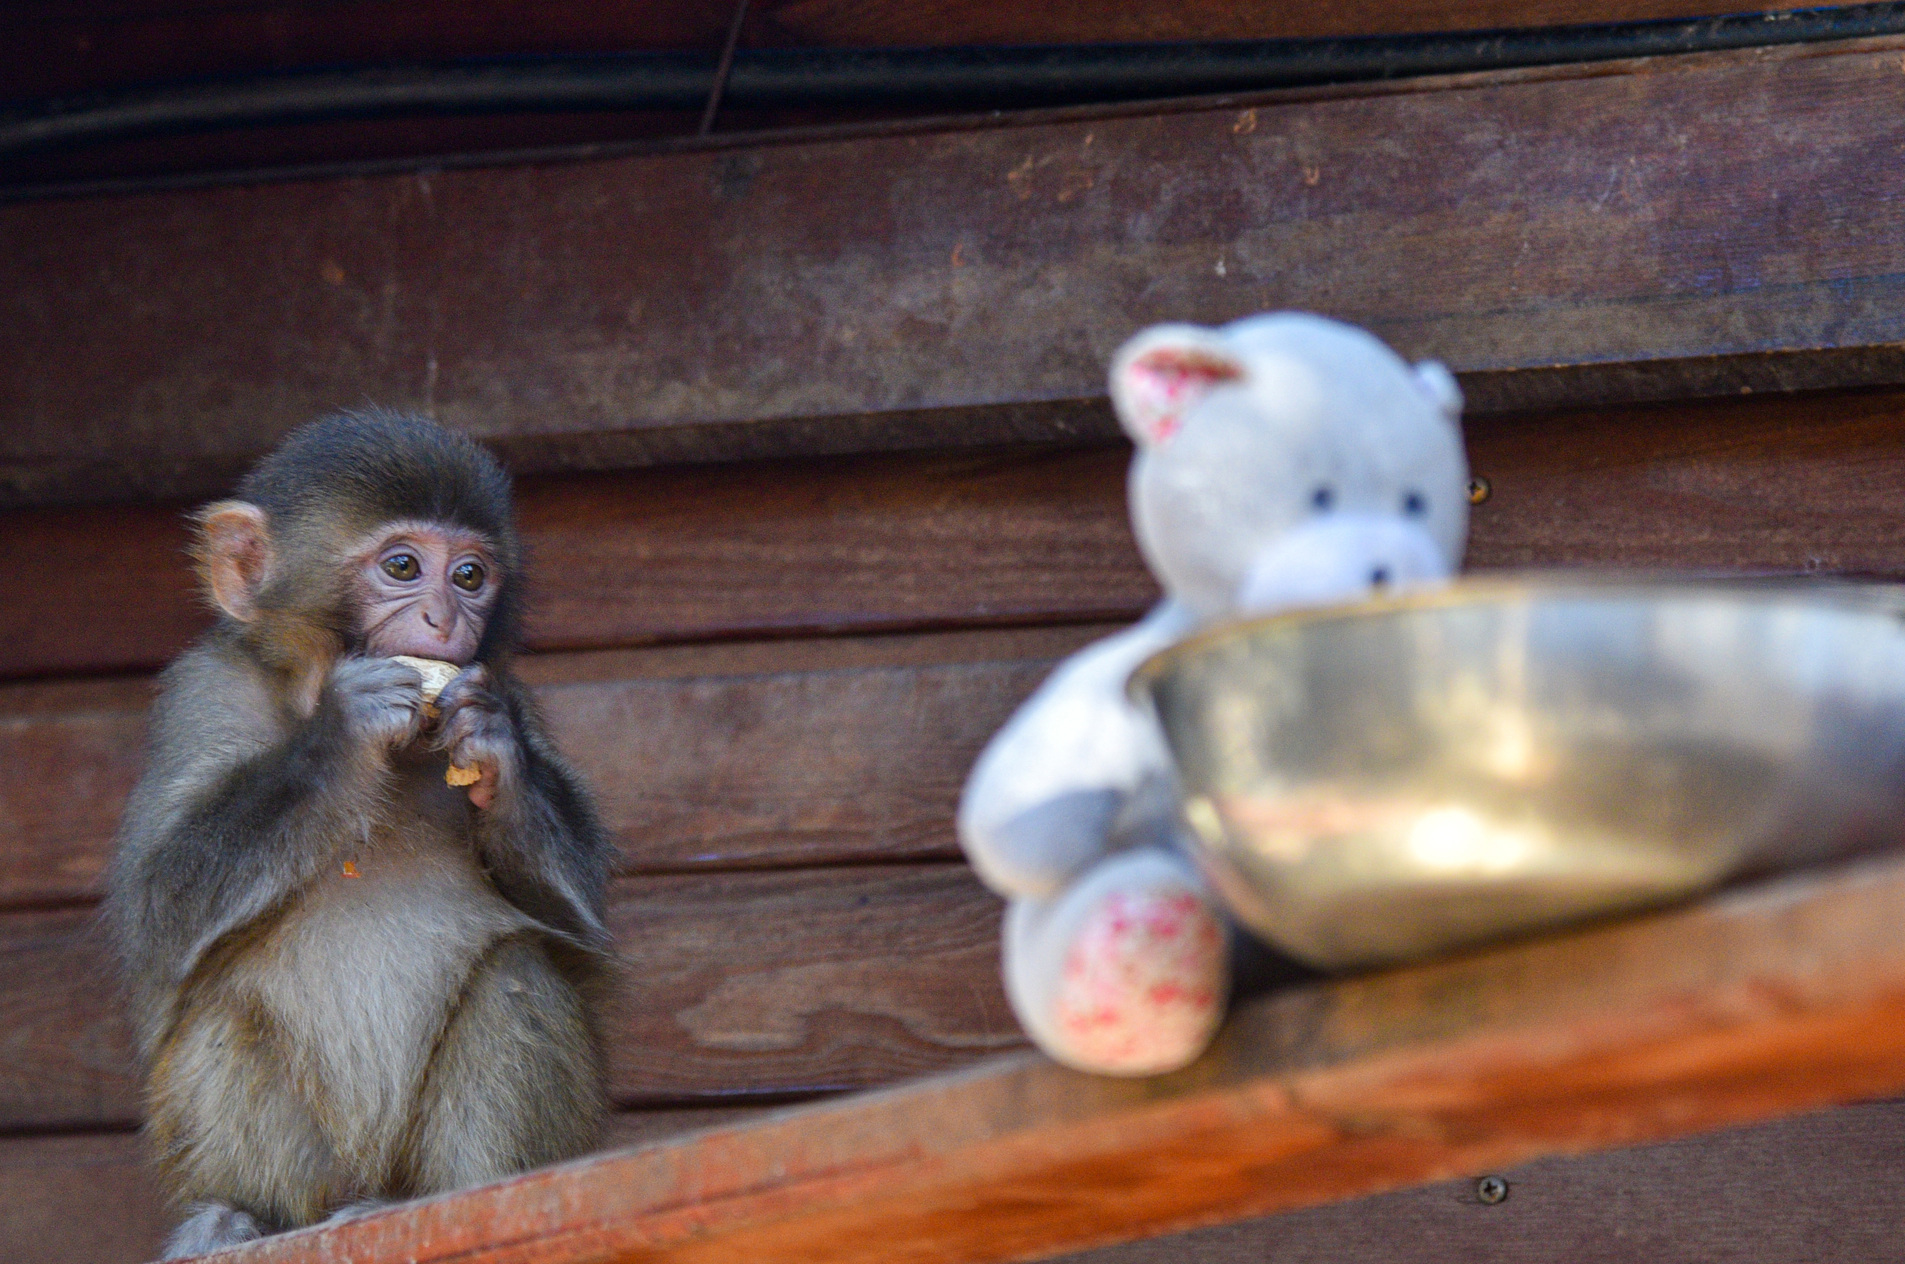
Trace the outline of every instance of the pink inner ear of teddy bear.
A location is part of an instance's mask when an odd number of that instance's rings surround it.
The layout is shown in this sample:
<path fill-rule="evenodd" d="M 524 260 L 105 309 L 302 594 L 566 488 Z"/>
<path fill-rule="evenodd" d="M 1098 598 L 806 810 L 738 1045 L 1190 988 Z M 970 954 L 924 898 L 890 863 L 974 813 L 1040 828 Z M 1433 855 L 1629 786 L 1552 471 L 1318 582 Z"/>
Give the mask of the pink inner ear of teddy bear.
<path fill-rule="evenodd" d="M 1143 432 L 1151 443 L 1165 443 L 1181 427 L 1183 414 L 1214 386 L 1243 377 L 1241 368 L 1232 362 L 1189 348 L 1159 348 L 1137 358 L 1126 370 L 1131 398 Z"/>

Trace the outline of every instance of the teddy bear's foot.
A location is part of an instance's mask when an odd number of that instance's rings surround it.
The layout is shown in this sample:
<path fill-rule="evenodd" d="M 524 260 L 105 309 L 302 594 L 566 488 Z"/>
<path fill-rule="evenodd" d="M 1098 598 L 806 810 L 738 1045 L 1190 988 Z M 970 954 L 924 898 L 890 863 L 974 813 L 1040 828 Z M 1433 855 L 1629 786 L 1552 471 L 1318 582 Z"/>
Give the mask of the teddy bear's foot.
<path fill-rule="evenodd" d="M 1005 943 L 1007 987 L 1017 1014 L 1037 1044 L 1052 1057 L 1078 1069 L 1102 1074 L 1147 1075 L 1178 1069 L 1194 1060 L 1208 1045 L 1222 1016 L 1228 989 L 1227 928 L 1199 877 L 1181 858 L 1159 849 L 1141 849 L 1109 857 L 1053 902 L 1015 901 L 1008 914 Z"/>

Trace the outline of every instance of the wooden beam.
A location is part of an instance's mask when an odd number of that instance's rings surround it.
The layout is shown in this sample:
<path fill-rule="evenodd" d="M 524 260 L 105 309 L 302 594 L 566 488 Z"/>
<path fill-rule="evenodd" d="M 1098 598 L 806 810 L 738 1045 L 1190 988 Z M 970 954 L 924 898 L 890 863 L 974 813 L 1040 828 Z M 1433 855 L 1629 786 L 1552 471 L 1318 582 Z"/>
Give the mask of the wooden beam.
<path fill-rule="evenodd" d="M 1898 1179 L 1898 1139 L 1905 1122 L 1905 1101 L 1869 1103 L 1645 1146 L 1494 1169 L 1510 1184 L 1506 1202 L 1486 1205 L 1476 1195 L 1473 1173 L 1461 1179 L 1105 1248 L 1064 1259 L 1076 1264 L 1307 1264 L 1338 1259 L 1381 1260 L 1388 1264 L 1447 1264 L 1452 1260 L 1512 1261 L 1562 1259 L 1587 1264 L 1625 1264 L 1638 1258 L 1743 1260 L 1758 1264 L 1818 1264 L 1823 1254 L 1869 1264 L 1898 1264 L 1905 1256 L 1897 1228 L 1905 1203 Z M 10 1213 L 0 1219 L 0 1257 L 16 1264 L 139 1264 L 152 1258 L 168 1226 L 135 1134 L 118 1133 L 0 1139 L 0 1196 Z M 731 1109 L 622 1112 L 611 1120 L 610 1137 L 630 1146 L 741 1121 L 760 1110 Z"/>
<path fill-rule="evenodd" d="M 526 480 L 520 496 L 532 567 L 530 646 L 546 651 L 733 637 L 1130 619 L 1158 593 L 1131 539 L 1123 498 L 1128 449 L 999 449 L 955 455 L 906 454 L 650 470 Z M 1469 418 L 1466 426 L 1471 467 L 1491 480 L 1492 497 L 1471 515 L 1469 567 L 1596 565 L 1905 575 L 1905 506 L 1888 489 L 1905 483 L 1905 391 L 1747 396 L 1677 404 Z M 0 585 L 32 597 L 0 602 L 0 677 L 147 670 L 166 662 L 208 623 L 184 560 L 183 504 L 0 512 Z"/>
<path fill-rule="evenodd" d="M 1112 437 L 1102 389 L 1105 360 L 1133 330 L 1159 319 L 1221 321 L 1270 307 L 1304 306 L 1367 325 L 1409 355 L 1435 355 L 1462 372 L 1480 411 L 1753 389 L 1905 381 L 1905 226 L 1891 210 L 1905 194 L 1905 78 L 1896 73 L 1905 38 L 1297 92 L 1195 107 L 1045 116 L 948 132 L 902 132 L 544 165 L 272 184 L 4 206 L 0 221 L 0 494 L 13 503 L 211 491 L 296 422 L 364 399 L 425 410 L 503 446 L 526 469 L 549 469 L 1015 440 Z"/>
<path fill-rule="evenodd" d="M 1022 1260 L 1232 1218 L 1302 1207 L 1552 1154 L 1624 1145 L 1789 1113 L 1905 1087 L 1905 862 L 1894 859 L 1786 880 L 1671 913 L 1414 968 L 1286 992 L 1243 1007 L 1206 1060 L 1178 1075 L 1134 1082 L 1078 1076 L 1025 1053 L 952 1076 L 550 1170 L 343 1224 L 263 1241 L 230 1255 L 231 1264 L 309 1264 L 386 1259 L 531 1264 L 595 1261 L 826 1261 L 833 1264 Z"/>
<path fill-rule="evenodd" d="M 8 1210 L 0 1219 L 0 1258 L 12 1264 L 136 1264 L 153 1259 L 174 1217 L 164 1205 L 152 1175 L 150 1152 L 138 1134 L 123 1131 L 57 1135 L 0 1137 L 0 1205 Z M 636 1146 L 685 1132 L 743 1121 L 763 1113 L 758 1106 L 617 1112 L 605 1127 L 604 1148 Z"/>
<path fill-rule="evenodd" d="M 1522 1264 L 1556 1259 L 1578 1264 L 1727 1260 L 1753 1264 L 1816 1264 L 1823 1259 L 1900 1264 L 1905 1254 L 1897 1229 L 1905 1204 L 1898 1180 L 1898 1140 L 1905 1123 L 1905 1102 L 1869 1103 L 1637 1148 L 1550 1159 L 1498 1170 L 1510 1187 L 1506 1201 L 1486 1204 L 1477 1195 L 1478 1169 L 1455 1181 L 1133 1243 L 1066 1260 L 1069 1264 L 1305 1264 L 1342 1260 L 1381 1261 L 1385 1264 L 1449 1264 L 1453 1261 Z"/>
<path fill-rule="evenodd" d="M 753 643 L 533 657 L 525 665 L 556 739 L 590 784 L 629 873 L 959 859 L 951 824 L 958 792 L 981 745 L 1062 656 L 1111 627 L 1089 625 L 1015 631 Z M 0 909 L 96 898 L 123 803 L 142 767 L 144 719 L 151 689 L 144 679 L 0 685 Z"/>
<path fill-rule="evenodd" d="M 966 625 L 1135 618 L 1158 592 L 1134 547 L 1121 499 L 1127 451 L 1033 449 L 932 456 L 900 455 L 668 469 L 526 481 L 519 491 L 519 518 L 531 566 L 529 645 L 538 650 L 583 649 L 765 634 L 863 632 Z M 0 513 L 0 583 L 32 583 L 35 599 L 0 603 L 0 677 L 154 669 L 170 659 L 211 622 L 186 563 L 185 504 L 173 503 Z"/>
<path fill-rule="evenodd" d="M 999 903 L 958 863 L 625 878 L 614 886 L 608 917 L 620 961 L 605 1019 L 611 1092 L 623 1107 L 738 1102 L 863 1088 L 959 1065 L 1023 1042 L 998 983 Z M 139 1097 L 128 1035 L 103 935 L 90 907 L 0 915 L 0 1130 L 128 1127 L 139 1118 Z"/>
<path fill-rule="evenodd" d="M 150 1175 L 147 1157 L 135 1135 L 120 1133 L 0 1139 L 0 1197 L 8 1211 L 0 1220 L 0 1254 L 20 1264 L 132 1264 L 155 1258 L 170 1219 Z"/>

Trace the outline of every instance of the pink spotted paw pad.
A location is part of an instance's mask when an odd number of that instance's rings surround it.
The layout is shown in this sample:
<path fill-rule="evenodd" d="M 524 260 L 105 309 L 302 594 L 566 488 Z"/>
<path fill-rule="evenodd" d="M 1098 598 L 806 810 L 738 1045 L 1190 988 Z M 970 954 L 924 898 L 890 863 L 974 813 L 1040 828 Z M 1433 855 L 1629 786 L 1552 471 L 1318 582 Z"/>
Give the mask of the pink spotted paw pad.
<path fill-rule="evenodd" d="M 1227 956 L 1224 929 L 1208 903 L 1189 891 L 1169 889 L 1154 893 L 1113 892 L 1090 913 L 1067 954 L 1058 999 L 1058 1024 L 1072 1061 L 1091 1070 L 1127 1074 L 1157 1073 L 1182 1067 L 1203 1051 L 1217 1023 L 1226 983 Z"/>

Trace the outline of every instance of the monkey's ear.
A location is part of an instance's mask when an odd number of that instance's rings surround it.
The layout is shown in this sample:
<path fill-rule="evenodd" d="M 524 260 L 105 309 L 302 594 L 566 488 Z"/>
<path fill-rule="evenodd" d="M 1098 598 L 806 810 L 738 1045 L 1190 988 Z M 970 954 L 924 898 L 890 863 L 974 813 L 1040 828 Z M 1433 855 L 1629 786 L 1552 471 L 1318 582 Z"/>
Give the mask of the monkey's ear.
<path fill-rule="evenodd" d="M 256 598 L 271 569 L 273 557 L 267 514 L 259 507 L 248 502 L 233 500 L 209 504 L 194 517 L 198 531 L 194 552 L 197 567 L 214 601 L 225 613 L 242 622 L 251 622 L 257 615 Z"/>

